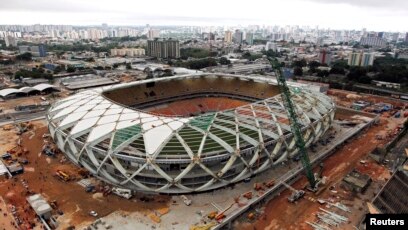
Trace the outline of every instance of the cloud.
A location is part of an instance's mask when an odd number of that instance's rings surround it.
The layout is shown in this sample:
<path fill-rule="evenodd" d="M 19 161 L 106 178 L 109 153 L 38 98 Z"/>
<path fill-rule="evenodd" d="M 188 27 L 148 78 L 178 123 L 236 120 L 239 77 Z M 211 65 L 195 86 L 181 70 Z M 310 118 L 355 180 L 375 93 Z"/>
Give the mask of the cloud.
<path fill-rule="evenodd" d="M 18 11 L 41 12 L 75 12 L 88 11 L 92 10 L 91 5 L 87 1 L 83 1 L 83 4 L 77 4 L 77 2 L 73 2 L 61 0 L 15 0 L 9 1 L 11 0 L 0 0 L 0 11 Z"/>
<path fill-rule="evenodd" d="M 353 6 L 361 7 L 366 8 L 371 8 L 392 9 L 397 9 L 406 10 L 408 7 L 408 1 L 406 0 L 306 0 L 309 1 L 326 4 L 347 4 Z"/>
<path fill-rule="evenodd" d="M 395 30 L 406 30 L 406 21 L 408 21 L 408 0 L 297 0 L 256 0 L 234 3 L 230 1 L 208 0 L 199 3 L 189 0 L 156 0 L 152 1 L 116 0 L 0 0 L 0 24 L 61 24 L 84 25 L 95 25 L 105 22 L 112 25 L 142 25 L 146 24 L 159 25 L 195 25 L 199 26 L 212 25 L 226 25 L 230 26 L 254 24 L 265 25 L 306 25 L 340 29 L 360 29 L 364 27 L 369 29 L 386 31 Z"/>

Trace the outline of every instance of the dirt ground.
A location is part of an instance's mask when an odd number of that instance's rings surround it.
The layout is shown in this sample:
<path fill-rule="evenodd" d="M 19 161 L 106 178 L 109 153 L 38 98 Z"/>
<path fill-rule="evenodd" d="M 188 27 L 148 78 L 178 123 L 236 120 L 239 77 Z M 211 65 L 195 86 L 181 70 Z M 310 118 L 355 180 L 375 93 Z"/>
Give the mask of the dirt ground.
<path fill-rule="evenodd" d="M 381 166 L 371 161 L 367 160 L 366 166 L 360 163 L 360 159 L 366 159 L 366 156 L 378 145 L 384 144 L 387 140 L 378 140 L 374 137 L 378 132 L 387 128 L 389 124 L 388 120 L 382 118 L 379 124 L 370 128 L 355 139 L 342 147 L 334 154 L 325 160 L 324 165 L 323 176 L 328 177 L 328 184 L 324 187 L 322 192 L 317 197 L 314 193 L 307 192 L 304 199 L 299 200 L 296 204 L 292 204 L 287 201 L 287 197 L 290 195 L 290 191 L 286 190 L 278 197 L 272 200 L 266 205 L 263 213 L 255 223 L 241 223 L 236 226 L 236 229 L 248 230 L 259 229 L 313 229 L 305 221 L 313 222 L 317 220 L 316 214 L 321 206 L 315 199 L 330 199 L 336 202 L 339 201 L 352 207 L 352 215 L 348 215 L 349 223 L 341 225 L 339 229 L 353 229 L 353 226 L 357 224 L 365 212 L 364 209 L 364 196 L 355 196 L 349 191 L 341 186 L 341 181 L 344 176 L 354 168 L 373 177 L 374 181 L 383 181 L 390 176 L 388 170 Z M 302 189 L 307 183 L 306 177 L 304 177 L 292 185 L 296 189 Z M 327 188 L 334 186 L 336 193 Z"/>
<path fill-rule="evenodd" d="M 4 201 L 2 197 L 0 197 L 0 229 L 2 230 L 6 230 L 17 229 L 16 224 L 11 214 L 7 205 Z"/>
<path fill-rule="evenodd" d="M 330 89 L 327 93 L 336 103 L 338 105 L 346 107 L 350 107 L 352 103 L 356 100 L 361 100 L 368 101 L 375 104 L 376 103 L 380 103 L 380 102 L 393 104 L 391 105 L 395 106 L 406 107 L 408 106 L 408 102 L 400 102 L 394 99 L 390 98 L 373 95 L 362 94 L 358 94 L 354 92 L 343 90 L 334 89 Z"/>
<path fill-rule="evenodd" d="M 23 157 L 27 159 L 30 163 L 26 165 L 24 173 L 7 180 L 0 181 L 0 195 L 2 195 L 7 205 L 16 205 L 19 218 L 24 221 L 25 226 L 19 226 L 23 229 L 28 229 L 28 223 L 39 225 L 36 220 L 34 211 L 29 206 L 26 200 L 28 192 L 23 186 L 22 181 L 26 181 L 31 192 L 40 193 L 45 197 L 47 201 L 56 201 L 58 205 L 58 209 L 65 213 L 58 217 L 60 224 L 60 229 L 64 229 L 69 226 L 77 226 L 82 223 L 94 221 L 95 217 L 90 216 L 88 213 L 92 210 L 96 211 L 100 216 L 104 216 L 115 211 L 120 210 L 132 212 L 137 211 L 141 212 L 168 207 L 169 198 L 165 196 L 152 196 L 150 202 L 144 202 L 140 201 L 141 196 L 136 196 L 134 200 L 129 201 L 111 194 L 104 198 L 102 194 L 86 193 L 84 187 L 79 185 L 74 181 L 64 182 L 54 176 L 57 169 L 64 171 L 75 177 L 79 177 L 79 167 L 72 164 L 67 161 L 61 165 L 60 161 L 63 157 L 61 153 L 55 158 L 51 158 L 41 153 L 44 140 L 42 136 L 47 132 L 47 128 L 43 122 L 34 122 L 34 130 L 35 135 L 29 132 L 23 134 L 21 143 L 23 148 L 27 149 L 29 153 Z M 15 135 L 13 129 L 10 133 L 4 132 L 0 132 L 0 140 L 8 136 Z"/>

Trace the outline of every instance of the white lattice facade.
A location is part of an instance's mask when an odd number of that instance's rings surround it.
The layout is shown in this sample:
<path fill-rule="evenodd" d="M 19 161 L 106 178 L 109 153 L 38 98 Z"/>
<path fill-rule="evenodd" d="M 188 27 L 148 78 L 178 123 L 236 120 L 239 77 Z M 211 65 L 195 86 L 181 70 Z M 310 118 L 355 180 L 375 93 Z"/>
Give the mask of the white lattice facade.
<path fill-rule="evenodd" d="M 260 100 L 229 110 L 211 112 L 191 117 L 163 116 L 125 107 L 107 98 L 104 93 L 129 86 L 163 80 L 150 79 L 138 82 L 83 91 L 55 103 L 48 112 L 47 117 L 50 133 L 60 149 L 75 163 L 84 167 L 94 175 L 114 185 L 140 191 L 167 193 L 180 193 L 199 192 L 222 187 L 240 181 L 277 165 L 296 155 L 297 151 L 280 95 Z M 308 146 L 319 139 L 330 126 L 334 117 L 335 105 L 329 97 L 323 94 L 305 89 L 291 87 L 292 95 L 302 126 L 303 135 Z M 199 77 L 204 78 L 235 78 L 239 80 L 249 80 L 276 85 L 276 81 L 269 78 L 213 74 L 198 74 L 194 75 L 171 77 L 180 80 Z"/>

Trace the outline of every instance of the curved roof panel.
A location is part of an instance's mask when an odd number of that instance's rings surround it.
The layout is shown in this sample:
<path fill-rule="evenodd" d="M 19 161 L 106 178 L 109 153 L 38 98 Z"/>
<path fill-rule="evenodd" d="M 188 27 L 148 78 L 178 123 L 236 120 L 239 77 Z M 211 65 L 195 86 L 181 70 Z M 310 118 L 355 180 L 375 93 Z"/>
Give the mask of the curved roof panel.
<path fill-rule="evenodd" d="M 32 87 L 23 87 L 18 90 L 24 93 L 29 93 L 35 91 L 39 91 L 39 90 Z"/>
<path fill-rule="evenodd" d="M 12 94 L 19 94 L 17 93 L 27 94 L 34 91 L 38 91 L 41 92 L 47 89 L 53 88 L 51 89 L 59 90 L 58 87 L 55 86 L 50 84 L 46 84 L 42 83 L 44 84 L 39 84 L 33 87 L 23 87 L 19 89 L 10 88 L 6 89 L 0 90 L 0 96 L 2 97 L 6 97 Z"/>
<path fill-rule="evenodd" d="M 38 91 L 43 91 L 47 89 L 52 89 L 50 88 L 58 90 L 58 87 L 55 86 L 50 84 L 44 83 L 40 84 L 39 84 L 33 87 L 35 89 L 40 90 Z"/>
<path fill-rule="evenodd" d="M 8 95 L 14 94 L 21 93 L 21 91 L 17 89 L 11 88 L 6 89 L 0 90 L 0 96 L 5 97 L 10 96 Z"/>

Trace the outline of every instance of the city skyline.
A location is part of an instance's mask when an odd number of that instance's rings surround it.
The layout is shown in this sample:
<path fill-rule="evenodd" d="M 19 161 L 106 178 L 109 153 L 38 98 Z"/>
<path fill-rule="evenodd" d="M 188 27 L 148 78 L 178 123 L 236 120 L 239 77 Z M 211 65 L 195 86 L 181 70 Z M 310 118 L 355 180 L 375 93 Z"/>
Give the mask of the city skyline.
<path fill-rule="evenodd" d="M 176 1 L 169 1 L 157 0 L 153 6 L 150 2 L 133 2 L 125 0 L 118 0 L 114 2 L 103 0 L 98 1 L 92 0 L 85 1 L 71 0 L 69 6 L 59 0 L 39 0 L 26 2 L 21 0 L 6 3 L 4 0 L 0 0 L 2 7 L 0 11 L 0 24 L 26 25 L 39 24 L 54 24 L 86 26 L 105 24 L 121 26 L 133 26 L 149 24 L 155 26 L 159 25 L 212 26 L 232 26 L 240 25 L 245 26 L 254 24 L 263 25 L 285 25 L 316 26 L 320 28 L 361 30 L 363 28 L 376 31 L 396 31 L 403 32 L 407 30 L 404 22 L 408 21 L 408 2 L 401 0 L 394 0 L 385 2 L 377 0 L 372 1 L 364 0 L 355 1 L 347 0 L 290 0 L 283 2 L 271 1 L 267 2 L 257 1 L 250 4 L 232 4 L 228 2 L 209 0 L 199 5 L 184 0 Z"/>

